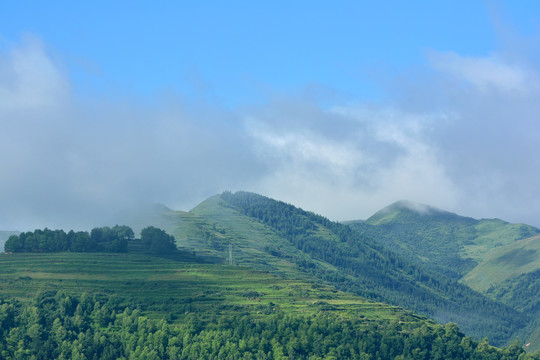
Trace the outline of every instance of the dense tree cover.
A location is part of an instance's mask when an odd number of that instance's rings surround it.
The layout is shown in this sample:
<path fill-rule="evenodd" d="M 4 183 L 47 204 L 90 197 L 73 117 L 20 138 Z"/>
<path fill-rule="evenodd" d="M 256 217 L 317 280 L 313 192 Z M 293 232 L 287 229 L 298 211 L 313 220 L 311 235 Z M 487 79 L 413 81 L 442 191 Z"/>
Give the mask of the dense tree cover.
<path fill-rule="evenodd" d="M 268 246 L 267 251 L 276 256 L 282 257 L 297 264 L 303 269 L 343 290 L 355 293 L 373 299 L 404 307 L 433 317 L 440 322 L 456 322 L 468 333 L 480 337 L 488 336 L 494 344 L 505 344 L 525 323 L 524 315 L 511 308 L 491 300 L 452 279 L 414 263 L 399 255 L 380 244 L 375 240 L 344 225 L 284 203 L 255 194 L 244 192 L 231 193 L 227 192 L 222 194 L 222 198 L 230 206 L 272 228 L 301 251 L 300 255 L 282 252 L 278 247 Z M 339 271 L 320 265 L 321 260 L 334 266 Z"/>
<path fill-rule="evenodd" d="M 349 225 L 352 229 L 377 240 L 381 244 L 399 249 L 400 254 L 414 261 L 423 261 L 426 266 L 430 266 L 434 271 L 457 280 L 478 264 L 471 259 L 466 259 L 459 256 L 463 246 L 457 240 L 457 236 L 464 241 L 470 241 L 474 236 L 473 224 L 468 222 L 463 223 L 444 213 L 437 216 L 424 216 L 421 222 L 411 220 L 411 223 L 396 223 L 384 224 L 375 226 L 364 222 L 357 222 Z"/>
<path fill-rule="evenodd" d="M 529 326 L 535 328 L 540 327 L 540 319 L 538 315 L 540 314 L 540 269 L 532 272 L 520 275 L 514 279 L 510 279 L 496 286 L 491 286 L 486 292 L 488 296 L 523 312 L 528 314 L 531 319 Z"/>
<path fill-rule="evenodd" d="M 142 251 L 157 255 L 174 253 L 177 249 L 175 240 L 173 236 L 167 234 L 164 230 L 151 226 L 144 228 L 141 232 L 141 237 L 140 241 L 136 241 L 133 230 L 130 227 L 117 225 L 113 227 L 97 227 L 92 229 L 90 233 L 83 231 L 75 232 L 72 230 L 66 234 L 63 230 L 38 229 L 33 232 L 25 232 L 18 235 L 11 235 L 5 244 L 5 251 L 14 253 L 21 252 L 62 252 L 66 251 L 79 252 L 127 252 L 129 243 L 134 248 L 141 247 Z"/>
<path fill-rule="evenodd" d="M 168 234 L 164 230 L 151 226 L 144 228 L 141 232 L 141 239 L 143 246 L 147 249 L 149 253 L 154 254 L 168 254 L 177 250 L 176 246 L 176 242 L 174 237 Z"/>
<path fill-rule="evenodd" d="M 487 291 L 487 295 L 495 299 L 527 314 L 531 320 L 528 325 L 521 333 L 524 339 L 537 332 L 540 327 L 540 269 L 532 272 L 523 274 L 514 279 L 510 279 L 496 286 L 490 287 Z"/>
<path fill-rule="evenodd" d="M 265 315 L 242 313 L 231 315 L 205 314 L 189 314 L 178 324 L 170 324 L 164 320 L 156 321 L 145 317 L 140 310 L 121 306 L 118 298 L 86 294 L 76 296 L 60 291 L 38 294 L 31 303 L 24 304 L 11 300 L 0 300 L 0 357 L 6 359 L 88 359 L 313 359 L 424 359 L 527 360 L 540 359 L 540 355 L 526 354 L 518 343 L 513 343 L 509 347 L 501 349 L 490 346 L 485 340 L 479 342 L 462 334 L 455 324 L 440 325 L 412 323 L 375 323 L 359 320 L 345 320 L 323 313 L 312 315 L 292 315 L 270 309 Z"/>
<path fill-rule="evenodd" d="M 519 310 L 526 312 L 540 312 L 540 269 L 532 272 L 519 275 L 517 278 L 508 280 L 497 286 L 492 286 L 487 290 L 487 294 L 492 297 Z"/>
<path fill-rule="evenodd" d="M 113 227 L 101 227 L 92 229 L 90 233 L 83 231 L 75 232 L 72 230 L 66 233 L 62 230 L 39 229 L 32 232 L 25 232 L 18 235 L 11 235 L 5 244 L 5 252 L 62 252 L 66 251 L 81 252 L 127 252 L 128 246 L 128 241 L 133 240 L 135 235 L 130 227 L 117 225 Z"/>

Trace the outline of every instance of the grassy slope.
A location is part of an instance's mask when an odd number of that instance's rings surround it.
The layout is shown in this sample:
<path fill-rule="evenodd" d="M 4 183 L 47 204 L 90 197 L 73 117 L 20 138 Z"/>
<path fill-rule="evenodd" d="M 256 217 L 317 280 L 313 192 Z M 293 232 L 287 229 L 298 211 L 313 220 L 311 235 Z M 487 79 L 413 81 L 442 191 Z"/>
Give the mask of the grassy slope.
<path fill-rule="evenodd" d="M 272 255 L 267 251 L 269 247 L 275 247 L 288 254 L 300 254 L 299 250 L 269 227 L 252 218 L 243 215 L 226 205 L 219 194 L 204 201 L 189 213 L 207 220 L 207 224 L 212 224 L 209 230 L 217 237 L 221 237 L 223 243 L 227 245 L 223 253 L 226 260 L 228 256 L 228 244 L 232 244 L 234 263 L 279 273 L 288 276 L 314 280 L 314 278 L 299 270 L 296 265 Z M 337 271 L 335 267 L 327 263 L 317 262 L 326 268 Z"/>
<path fill-rule="evenodd" d="M 499 285 L 505 281 L 516 277 L 522 274 L 531 272 L 540 269 L 540 236 L 535 236 L 514 242 L 505 246 L 499 247 L 489 252 L 484 261 L 482 262 L 463 278 L 464 283 L 476 290 L 482 292 L 487 291 L 490 287 Z"/>
<path fill-rule="evenodd" d="M 317 260 L 297 248 L 270 227 L 253 218 L 244 215 L 227 205 L 219 195 L 208 199 L 189 212 L 179 212 L 157 206 L 146 212 L 146 216 L 132 217 L 131 221 L 123 222 L 135 228 L 141 227 L 140 220 L 144 219 L 146 225 L 160 226 L 175 236 L 179 247 L 194 252 L 199 255 L 212 256 L 215 262 L 222 264 L 227 263 L 229 244 L 232 244 L 234 264 L 250 267 L 290 279 L 299 279 L 316 282 L 315 276 L 299 269 L 297 265 L 289 262 L 282 257 L 273 256 L 269 248 L 277 248 L 281 253 L 305 255 L 320 266 L 334 272 L 344 274 L 344 272 L 330 264 L 321 260 Z M 488 247 L 494 242 L 490 236 L 496 229 L 500 230 L 504 224 L 492 223 L 477 230 L 473 228 L 479 222 L 468 217 L 466 226 L 462 226 L 462 217 L 449 213 L 443 213 L 431 218 L 443 223 L 450 217 L 450 225 L 443 227 L 445 239 L 457 234 L 468 241 L 471 233 L 481 234 L 483 241 L 478 243 Z M 372 228 L 381 230 L 385 224 L 399 221 L 403 224 L 415 219 L 421 223 L 425 218 L 418 220 L 419 214 L 415 212 L 406 214 L 409 218 L 403 215 L 404 211 L 398 212 L 391 214 L 387 213 L 379 217 L 377 226 L 366 224 Z M 318 225 L 315 233 L 341 246 L 337 237 L 322 226 Z M 429 226 L 421 228 L 421 234 L 426 235 L 431 239 L 440 235 L 430 222 Z M 430 251 L 440 251 L 442 246 L 431 244 Z M 446 247 L 447 253 L 458 252 L 460 248 L 454 249 Z M 436 290 L 433 296 L 446 297 Z M 449 241 L 445 241 L 445 245 L 452 245 Z M 425 257 L 430 258 L 429 251 Z M 446 317 L 444 312 L 439 316 Z M 423 284 L 422 288 L 427 289 Z"/>
<path fill-rule="evenodd" d="M 184 262 L 138 254 L 70 253 L 54 253 L 50 254 L 16 254 L 0 256 L 0 292 L 3 297 L 14 297 L 24 301 L 30 299 L 38 292 L 62 289 L 69 293 L 96 292 L 116 295 L 119 299 L 133 307 L 138 306 L 153 319 L 167 317 L 180 322 L 185 315 L 195 311 L 201 314 L 213 312 L 221 313 L 245 311 L 255 313 L 279 310 L 287 312 L 308 313 L 323 310 L 344 317 L 364 318 L 368 321 L 395 321 L 430 323 L 424 319 L 413 315 L 399 308 L 380 303 L 370 302 L 357 296 L 339 292 L 328 286 L 294 279 L 283 278 L 269 273 L 237 266 Z"/>
<path fill-rule="evenodd" d="M 489 252 L 483 261 L 463 278 L 463 282 L 476 290 L 486 294 L 492 298 L 525 313 L 531 320 L 530 324 L 522 332 L 521 337 L 525 339 L 525 343 L 529 344 L 526 349 L 533 352 L 540 350 L 540 319 L 540 310 L 539 293 L 540 280 L 537 274 L 540 272 L 540 235 L 516 241 L 504 246 L 495 248 Z"/>
<path fill-rule="evenodd" d="M 220 196 L 216 195 L 204 201 L 189 212 L 174 211 L 164 207 L 156 206 L 145 207 L 132 211 L 127 215 L 115 220 L 116 222 L 128 225 L 135 229 L 141 229 L 145 226 L 151 225 L 161 227 L 174 236 L 179 248 L 210 259 L 215 263 L 226 264 L 229 258 L 229 244 L 232 245 L 233 264 L 246 266 L 293 278 L 314 280 L 313 277 L 299 270 L 296 265 L 271 255 L 265 250 L 269 246 L 277 247 L 290 254 L 300 252 L 296 248 L 270 228 L 251 218 L 241 215 L 236 210 L 226 207 Z M 320 264 L 333 269 L 330 264 Z"/>
<path fill-rule="evenodd" d="M 527 238 L 539 232 L 537 228 L 521 223 L 511 223 L 505 222 L 499 219 L 481 219 L 475 226 L 475 237 L 472 244 L 465 244 L 463 251 L 463 256 L 469 256 L 479 263 L 487 258 L 491 250 L 514 243 L 516 241 Z"/>

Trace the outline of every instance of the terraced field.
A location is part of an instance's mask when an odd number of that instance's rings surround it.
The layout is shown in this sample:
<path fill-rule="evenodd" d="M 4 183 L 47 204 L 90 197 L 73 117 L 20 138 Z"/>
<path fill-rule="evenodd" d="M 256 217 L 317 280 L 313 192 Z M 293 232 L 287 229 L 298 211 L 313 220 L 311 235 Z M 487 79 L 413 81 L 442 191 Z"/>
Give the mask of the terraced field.
<path fill-rule="evenodd" d="M 236 266 L 183 262 L 140 254 L 74 253 L 26 254 L 0 255 L 0 294 L 4 297 L 14 297 L 27 302 L 39 292 L 58 290 L 75 293 L 91 292 L 115 296 L 120 303 L 125 303 L 132 307 L 138 307 L 150 317 L 179 321 L 190 312 L 205 313 L 249 312 L 262 315 L 277 310 L 288 312 L 308 313 L 324 311 L 333 313 L 341 317 L 363 318 L 367 321 L 390 321 L 415 322 L 424 319 L 389 305 L 371 302 L 356 296 L 339 292 L 328 286 L 297 280 L 286 279 L 264 272 Z"/>

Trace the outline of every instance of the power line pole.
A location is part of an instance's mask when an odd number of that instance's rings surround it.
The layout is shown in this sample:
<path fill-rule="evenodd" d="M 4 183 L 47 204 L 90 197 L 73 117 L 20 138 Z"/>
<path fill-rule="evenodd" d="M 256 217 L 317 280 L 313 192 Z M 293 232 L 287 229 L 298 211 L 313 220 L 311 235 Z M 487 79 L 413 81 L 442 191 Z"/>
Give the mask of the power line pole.
<path fill-rule="evenodd" d="M 229 265 L 233 265 L 232 250 L 232 243 L 230 243 L 229 246 Z"/>

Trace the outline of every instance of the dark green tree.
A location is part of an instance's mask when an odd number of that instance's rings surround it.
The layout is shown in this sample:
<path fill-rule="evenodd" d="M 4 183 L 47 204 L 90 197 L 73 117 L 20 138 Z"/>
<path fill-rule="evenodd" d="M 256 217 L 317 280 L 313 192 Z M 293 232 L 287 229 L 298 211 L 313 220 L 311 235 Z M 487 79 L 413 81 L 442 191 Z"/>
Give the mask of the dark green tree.
<path fill-rule="evenodd" d="M 176 245 L 175 238 L 164 231 L 164 230 L 151 226 L 144 228 L 141 232 L 141 240 L 145 248 L 152 254 L 166 254 L 177 251 Z"/>

